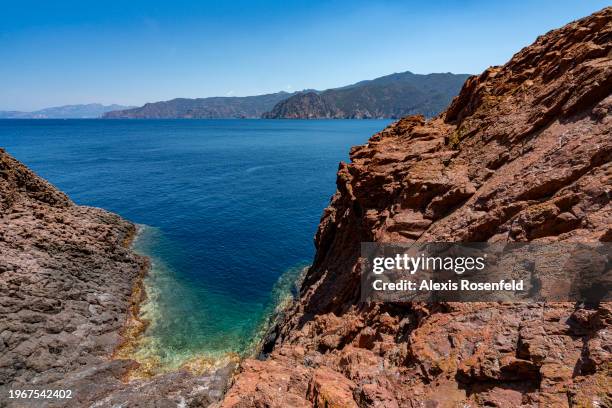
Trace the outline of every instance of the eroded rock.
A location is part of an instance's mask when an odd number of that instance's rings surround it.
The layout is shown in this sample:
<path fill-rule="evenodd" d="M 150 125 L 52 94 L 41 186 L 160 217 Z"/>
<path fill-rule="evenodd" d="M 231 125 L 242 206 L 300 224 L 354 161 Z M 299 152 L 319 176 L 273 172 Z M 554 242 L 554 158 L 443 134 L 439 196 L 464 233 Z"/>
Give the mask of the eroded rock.
<path fill-rule="evenodd" d="M 313 265 L 306 274 L 299 299 L 285 317 L 269 359 L 258 363 L 257 370 L 245 363 L 228 395 L 239 395 L 243 407 L 279 405 L 277 387 L 267 387 L 265 373 L 281 364 L 283 375 L 301 384 L 294 392 L 302 405 L 320 406 L 451 407 L 524 407 L 611 406 L 610 303 L 587 308 L 567 303 L 539 304 L 469 303 L 417 304 L 359 304 L 359 242 L 516 241 L 610 241 L 612 237 L 610 187 L 612 180 L 612 95 L 612 7 L 539 37 L 535 43 L 517 53 L 506 65 L 487 69 L 483 74 L 470 78 L 445 113 L 429 121 L 419 116 L 405 117 L 372 137 L 366 145 L 351 148 L 351 162 L 339 165 L 336 193 L 323 215 L 315 240 L 317 251 Z M 245 379 L 259 387 L 243 388 Z"/>

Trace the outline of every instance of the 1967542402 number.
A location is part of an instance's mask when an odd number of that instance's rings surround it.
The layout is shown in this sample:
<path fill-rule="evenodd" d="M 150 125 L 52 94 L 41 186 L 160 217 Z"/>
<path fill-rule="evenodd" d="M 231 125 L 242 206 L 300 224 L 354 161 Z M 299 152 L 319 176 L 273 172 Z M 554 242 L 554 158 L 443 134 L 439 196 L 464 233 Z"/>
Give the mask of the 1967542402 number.
<path fill-rule="evenodd" d="M 28 389 L 18 389 L 14 390 L 12 388 L 9 392 L 9 398 L 12 399 L 68 399 L 72 398 L 72 390 L 56 390 L 48 389 L 44 390 Z"/>

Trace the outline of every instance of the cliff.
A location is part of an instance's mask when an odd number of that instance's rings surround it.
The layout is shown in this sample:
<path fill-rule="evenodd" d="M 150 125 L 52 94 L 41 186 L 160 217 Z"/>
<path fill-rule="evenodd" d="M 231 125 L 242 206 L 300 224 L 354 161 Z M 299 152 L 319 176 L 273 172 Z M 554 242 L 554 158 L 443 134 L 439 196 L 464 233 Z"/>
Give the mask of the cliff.
<path fill-rule="evenodd" d="M 264 114 L 263 118 L 278 119 L 282 118 L 293 119 L 343 119 L 398 118 L 412 114 L 422 114 L 429 118 L 439 114 L 457 94 L 468 75 L 463 74 L 437 73 L 422 75 L 409 72 L 397 73 L 335 89 L 330 89 L 320 92 L 306 92 L 298 93 L 278 103 L 271 111 Z"/>
<path fill-rule="evenodd" d="M 0 385 L 3 399 L 9 388 L 27 387 L 30 383 L 48 384 L 59 380 L 67 373 L 81 369 L 82 365 L 103 366 L 106 358 L 120 340 L 120 333 L 129 309 L 132 290 L 145 265 L 144 260 L 130 252 L 126 247 L 135 233 L 134 226 L 117 216 L 99 209 L 76 206 L 63 194 L 0 149 L 0 344 Z"/>
<path fill-rule="evenodd" d="M 143 294 L 140 285 L 148 264 L 145 259 L 133 253 L 129 247 L 135 232 L 135 226 L 116 215 L 100 209 L 75 205 L 67 196 L 36 175 L 0 148 L 0 407 L 69 407 L 122 405 L 135 406 L 145 400 L 175 406 L 182 401 L 205 406 L 221 396 L 233 367 L 223 367 L 207 372 L 193 373 L 183 370 L 151 378 L 125 382 L 126 375 L 138 365 L 135 361 L 114 355 L 119 347 L 128 343 L 143 328 L 135 318 Z M 72 390 L 72 399 L 9 399 L 9 390 Z"/>
<path fill-rule="evenodd" d="M 350 152 L 351 163 L 340 163 L 336 192 L 323 215 L 315 238 L 316 256 L 302 284 L 299 298 L 271 332 L 264 350 L 270 354 L 265 361 L 246 359 L 224 401 L 223 407 L 443 407 L 470 406 L 525 407 L 612 406 L 611 333 L 612 303 L 589 307 L 566 303 L 532 304 L 493 303 L 385 304 L 359 302 L 360 284 L 358 264 L 361 242 L 502 241 L 610 241 L 612 237 L 612 208 L 610 201 L 612 142 L 612 7 L 541 36 L 504 65 L 488 69 L 480 75 L 469 78 L 445 112 L 428 122 L 421 116 L 407 116 L 372 137 L 366 145 L 354 147 Z"/>
<path fill-rule="evenodd" d="M 291 95 L 285 92 L 245 97 L 217 97 L 190 99 L 186 98 L 179 98 L 167 101 L 149 103 L 137 108 L 107 112 L 103 117 L 109 119 L 171 119 L 175 118 L 190 119 L 248 118 L 258 118 L 265 112 L 271 109 L 278 103 Z"/>

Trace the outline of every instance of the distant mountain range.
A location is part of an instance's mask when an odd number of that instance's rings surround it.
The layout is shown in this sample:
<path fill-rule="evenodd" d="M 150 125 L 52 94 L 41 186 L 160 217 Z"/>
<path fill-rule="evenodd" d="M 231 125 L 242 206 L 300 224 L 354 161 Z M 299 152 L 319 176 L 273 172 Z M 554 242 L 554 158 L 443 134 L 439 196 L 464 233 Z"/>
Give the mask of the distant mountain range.
<path fill-rule="evenodd" d="M 296 94 L 277 104 L 271 111 L 264 114 L 263 118 L 298 118 L 302 119 L 313 118 L 398 118 L 411 114 L 422 114 L 429 118 L 441 112 L 458 93 L 469 74 L 438 73 L 423 75 L 404 72 L 381 77 L 373 80 L 362 81 L 355 84 L 339 88 L 329 89 L 322 92 L 303 92 Z"/>
<path fill-rule="evenodd" d="M 142 107 L 105 113 L 103 118 L 165 119 L 172 118 L 269 118 L 273 119 L 286 118 L 298 119 L 321 118 L 399 118 L 407 115 L 420 113 L 428 117 L 435 116 L 445 108 L 459 91 L 469 74 L 436 73 L 425 75 L 403 72 L 324 91 L 308 90 L 292 93 L 282 92 L 257 96 L 239 97 L 215 97 L 192 99 L 182 98 L 146 104 Z"/>
<path fill-rule="evenodd" d="M 469 75 L 448 73 L 416 74 L 408 72 L 396 73 L 371 80 L 366 80 L 347 86 L 320 91 L 311 89 L 293 93 L 283 92 L 253 96 L 239 97 L 213 97 L 192 99 L 180 98 L 160 102 L 148 103 L 140 107 L 116 105 L 89 104 L 69 105 L 48 108 L 31 112 L 9 111 L 0 111 L 0 119 L 55 119 L 78 118 L 139 119 L 172 119 L 176 118 L 195 119 L 235 118 L 302 119 L 333 118 L 341 119 L 346 118 L 398 118 L 411 114 L 422 114 L 429 118 L 441 112 L 458 92 Z"/>
<path fill-rule="evenodd" d="M 259 118 L 266 112 L 270 110 L 278 103 L 292 95 L 286 92 L 243 97 L 213 97 L 192 99 L 180 98 L 160 102 L 148 103 L 141 107 L 132 109 L 109 112 L 105 114 L 103 118 L 128 119 L 168 119 L 175 118 L 198 119 L 233 118 Z"/>
<path fill-rule="evenodd" d="M 0 119 L 56 119 L 79 118 L 99 118 L 107 112 L 131 108 L 130 106 L 126 106 L 114 104 L 110 105 L 104 105 L 96 103 L 88 104 L 68 105 L 48 108 L 31 112 L 11 111 L 0 111 Z"/>

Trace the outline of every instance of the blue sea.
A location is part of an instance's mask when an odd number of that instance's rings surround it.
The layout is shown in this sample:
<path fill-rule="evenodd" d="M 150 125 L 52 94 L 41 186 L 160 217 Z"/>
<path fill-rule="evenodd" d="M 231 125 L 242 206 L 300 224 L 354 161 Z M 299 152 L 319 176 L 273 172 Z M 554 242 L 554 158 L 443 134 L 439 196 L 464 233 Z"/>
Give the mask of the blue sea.
<path fill-rule="evenodd" d="M 198 356 L 217 358 L 230 354 L 242 355 L 249 352 L 266 318 L 302 268 L 310 263 L 314 253 L 313 238 L 322 213 L 334 191 L 338 162 L 347 160 L 350 146 L 365 143 L 370 136 L 391 122 L 386 120 L 83 120 L 0 120 L 0 146 L 66 193 L 78 204 L 99 207 L 115 212 L 140 225 L 135 249 L 151 258 L 153 267 L 145 282 L 149 297 L 142 309 L 143 316 L 152 322 L 142 338 L 138 353 L 142 359 L 155 359 L 163 367 L 176 367 Z"/>

